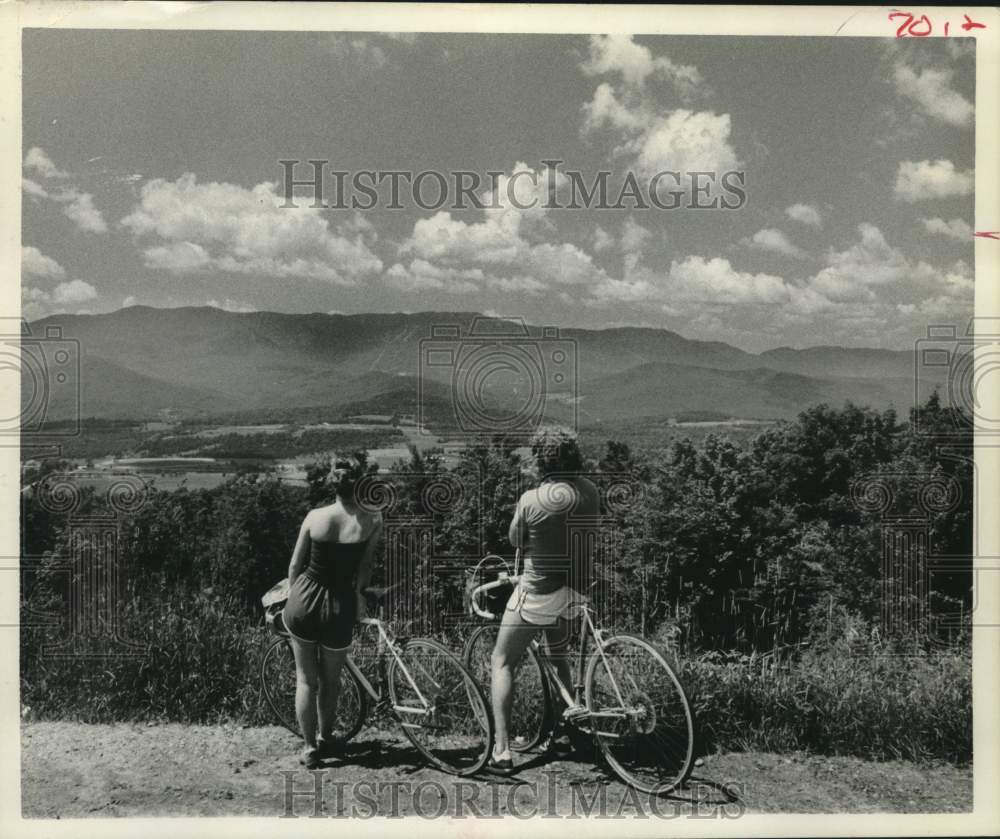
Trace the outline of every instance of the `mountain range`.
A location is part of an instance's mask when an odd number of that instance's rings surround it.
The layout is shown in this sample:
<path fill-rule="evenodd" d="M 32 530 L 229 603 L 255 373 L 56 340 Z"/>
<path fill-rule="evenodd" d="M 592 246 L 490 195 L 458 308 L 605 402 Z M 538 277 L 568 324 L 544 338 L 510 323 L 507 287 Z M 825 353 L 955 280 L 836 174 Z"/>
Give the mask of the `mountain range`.
<path fill-rule="evenodd" d="M 235 313 L 209 307 L 159 308 L 135 306 L 103 315 L 54 315 L 28 325 L 34 346 L 48 358 L 61 346 L 80 359 L 80 375 L 60 382 L 43 375 L 49 392 L 40 391 L 39 376 L 22 376 L 22 403 L 45 403 L 48 420 L 84 417 L 148 419 L 167 413 L 181 417 L 279 412 L 292 416 L 299 409 L 322 407 L 339 416 L 362 413 L 416 413 L 422 405 L 424 420 L 454 425 L 454 393 L 464 394 L 489 417 L 539 409 L 551 421 L 608 422 L 640 417 L 674 417 L 694 411 L 747 419 L 788 418 L 821 401 L 840 407 L 846 400 L 880 409 L 892 405 L 903 414 L 915 401 L 913 352 L 839 347 L 781 348 L 753 354 L 724 343 L 690 340 L 672 331 L 646 328 L 570 329 L 555 331 L 467 313 L 363 314 L 358 315 Z M 923 400 L 942 377 L 935 381 L 922 377 L 916 396 Z"/>

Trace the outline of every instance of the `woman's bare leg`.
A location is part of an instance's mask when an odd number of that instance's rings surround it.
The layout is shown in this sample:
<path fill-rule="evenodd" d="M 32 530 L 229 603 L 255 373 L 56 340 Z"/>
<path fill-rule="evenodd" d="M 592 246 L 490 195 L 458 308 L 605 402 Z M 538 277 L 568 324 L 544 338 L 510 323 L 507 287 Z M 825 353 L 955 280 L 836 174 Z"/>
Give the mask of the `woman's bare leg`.
<path fill-rule="evenodd" d="M 537 630 L 534 626 L 523 621 L 517 613 L 512 611 L 505 611 L 491 658 L 492 681 L 491 685 L 492 703 L 496 729 L 494 751 L 500 755 L 509 748 L 509 725 L 512 709 L 515 671 Z"/>
<path fill-rule="evenodd" d="M 317 745 L 316 737 L 317 731 L 317 697 L 319 682 L 319 665 L 317 655 L 317 643 L 300 641 L 290 636 L 296 667 L 296 714 L 307 749 L 315 749 Z"/>
<path fill-rule="evenodd" d="M 334 650 L 320 646 L 320 672 L 318 712 L 319 733 L 320 739 L 330 742 L 336 721 L 336 713 L 341 683 L 341 675 L 343 666 L 350 649 Z"/>

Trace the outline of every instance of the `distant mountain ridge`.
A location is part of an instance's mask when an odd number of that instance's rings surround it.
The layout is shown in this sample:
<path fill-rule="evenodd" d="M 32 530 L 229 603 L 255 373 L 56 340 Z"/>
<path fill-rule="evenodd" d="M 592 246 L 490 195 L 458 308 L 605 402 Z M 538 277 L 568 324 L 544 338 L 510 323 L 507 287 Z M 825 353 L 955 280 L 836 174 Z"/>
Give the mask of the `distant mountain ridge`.
<path fill-rule="evenodd" d="M 168 410 L 179 416 L 207 416 L 214 413 L 319 406 L 350 412 L 352 406 L 400 401 L 400 412 L 412 411 L 421 385 L 426 400 L 444 403 L 450 399 L 452 370 L 445 364 L 420 381 L 422 344 L 443 327 L 453 329 L 444 345 L 467 344 L 472 325 L 502 334 L 496 340 L 530 348 L 548 345 L 541 327 L 530 325 L 522 335 L 516 322 L 484 319 L 475 313 L 440 313 L 335 315 L 262 312 L 233 313 L 210 307 L 160 309 L 137 306 L 102 315 L 55 315 L 30 324 L 32 335 L 45 335 L 47 327 L 60 327 L 63 338 L 78 342 L 81 359 L 80 412 L 85 417 L 146 418 Z M 580 422 L 677 415 L 686 411 L 712 411 L 736 418 L 788 418 L 816 402 L 842 403 L 847 400 L 882 408 L 893 405 L 903 414 L 914 401 L 912 352 L 835 347 L 779 348 L 755 355 L 724 343 L 692 340 L 667 330 L 621 327 L 599 330 L 559 329 L 557 339 L 577 359 L 576 407 Z M 47 417 L 60 420 L 76 413 L 74 386 L 52 387 Z M 531 384 L 513 377 L 503 385 L 486 384 L 485 398 L 497 405 L 523 397 Z M 920 395 L 925 397 L 933 383 L 924 383 Z M 563 398 L 562 413 L 574 400 Z M 23 401 L 34 398 L 24 386 Z"/>

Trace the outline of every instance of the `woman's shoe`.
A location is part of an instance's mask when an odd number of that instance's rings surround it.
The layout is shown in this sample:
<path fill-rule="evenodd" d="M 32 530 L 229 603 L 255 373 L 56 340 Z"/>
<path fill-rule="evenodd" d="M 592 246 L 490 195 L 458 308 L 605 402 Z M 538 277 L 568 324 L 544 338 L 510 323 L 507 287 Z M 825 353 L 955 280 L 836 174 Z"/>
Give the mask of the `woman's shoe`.
<path fill-rule="evenodd" d="M 340 757 L 345 753 L 346 741 L 341 738 L 333 738 L 319 738 L 317 741 L 317 750 L 319 758 L 329 758 Z"/>
<path fill-rule="evenodd" d="M 508 776 L 514 773 L 514 767 L 510 751 L 509 749 L 499 755 L 495 752 L 492 752 L 490 758 L 485 767 L 486 771 L 496 775 Z"/>
<path fill-rule="evenodd" d="M 300 764 L 304 765 L 307 770 L 314 770 L 322 767 L 321 757 L 319 748 L 310 748 L 306 747 L 303 751 L 300 757 Z"/>

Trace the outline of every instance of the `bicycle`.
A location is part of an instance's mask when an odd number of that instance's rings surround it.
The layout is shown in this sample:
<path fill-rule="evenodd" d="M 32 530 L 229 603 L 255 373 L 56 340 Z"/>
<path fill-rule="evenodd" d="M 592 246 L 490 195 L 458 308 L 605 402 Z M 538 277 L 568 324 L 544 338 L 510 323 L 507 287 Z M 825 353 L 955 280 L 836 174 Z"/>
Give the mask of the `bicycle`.
<path fill-rule="evenodd" d="M 548 651 L 535 639 L 529 644 L 531 667 L 539 667 L 541 690 L 534 703 L 543 709 L 541 724 L 524 715 L 519 720 L 520 730 L 511 727 L 512 747 L 524 751 L 523 743 L 541 740 L 547 726 L 555 727 L 561 716 L 556 713 L 554 697 L 557 693 L 568 707 L 582 705 L 586 713 L 562 721 L 595 742 L 609 767 L 622 781 L 645 793 L 665 794 L 686 782 L 694 766 L 695 720 L 684 688 L 662 652 L 642 638 L 627 634 L 607 634 L 595 624 L 591 607 L 587 603 L 573 607 L 580 615 L 580 646 L 576 653 L 575 682 L 571 687 L 562 682 Z M 519 583 L 520 575 L 500 572 L 498 579 L 473 588 L 469 597 L 472 610 L 482 617 L 495 621 L 496 615 L 480 606 L 479 598 L 492 589 Z M 482 640 L 495 625 L 477 628 L 465 646 L 465 659 L 470 670 L 476 669 L 472 662 L 484 652 Z M 515 735 L 524 739 L 516 746 L 512 743 Z M 594 646 L 588 657 L 588 644 Z M 540 735 L 534 726 L 542 726 Z"/>
<path fill-rule="evenodd" d="M 334 739 L 345 744 L 361 730 L 371 711 L 387 710 L 397 721 L 408 739 L 433 765 L 450 774 L 468 776 L 480 771 L 488 760 L 493 740 L 493 722 L 481 687 L 458 658 L 439 642 L 426 638 L 397 639 L 380 617 L 364 617 L 359 623 L 375 628 L 377 635 L 377 686 L 372 684 L 350 654 L 342 671 Z M 263 597 L 266 621 L 277 636 L 261 659 L 261 691 L 276 719 L 292 733 L 301 736 L 295 713 L 295 664 L 288 634 L 281 617 L 280 608 L 287 596 L 287 581 L 281 582 Z M 389 590 L 370 588 L 363 593 L 380 601 Z"/>

